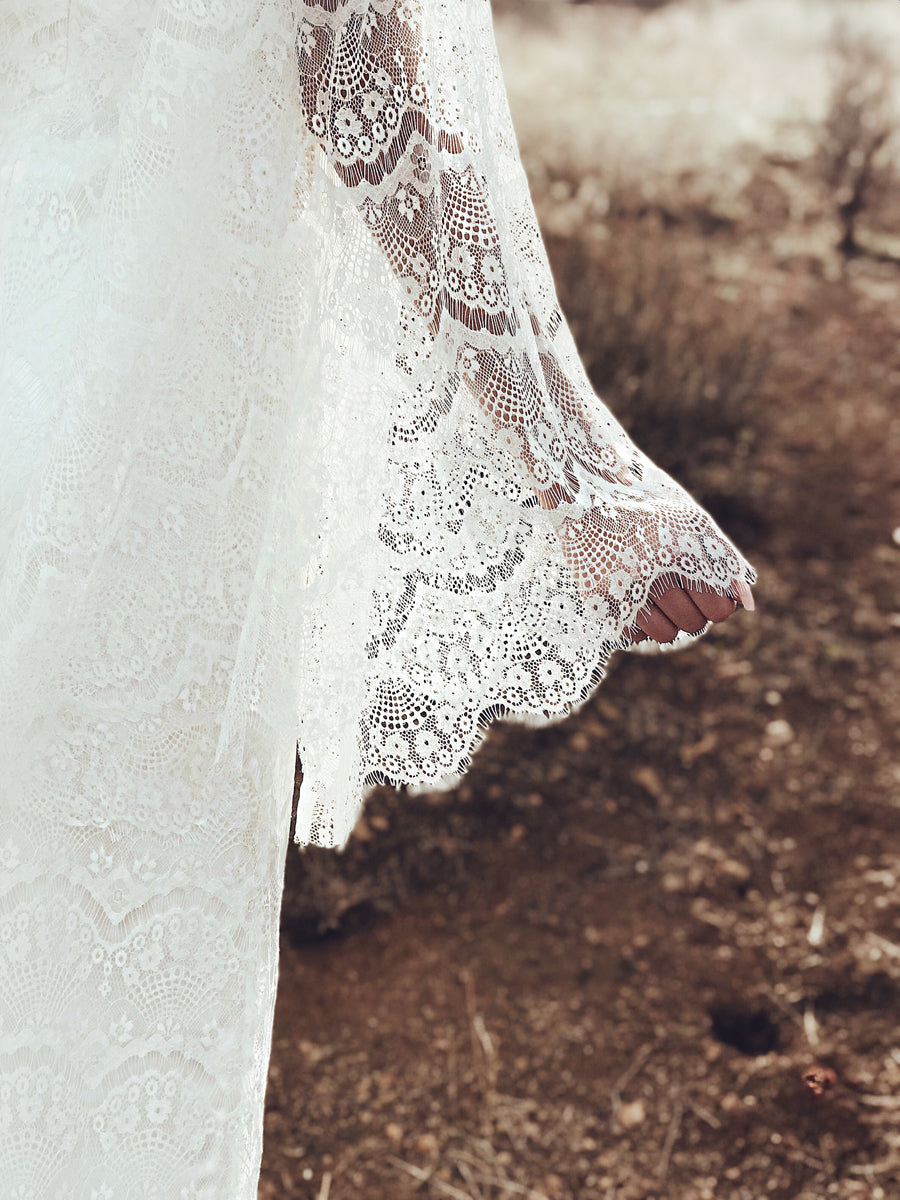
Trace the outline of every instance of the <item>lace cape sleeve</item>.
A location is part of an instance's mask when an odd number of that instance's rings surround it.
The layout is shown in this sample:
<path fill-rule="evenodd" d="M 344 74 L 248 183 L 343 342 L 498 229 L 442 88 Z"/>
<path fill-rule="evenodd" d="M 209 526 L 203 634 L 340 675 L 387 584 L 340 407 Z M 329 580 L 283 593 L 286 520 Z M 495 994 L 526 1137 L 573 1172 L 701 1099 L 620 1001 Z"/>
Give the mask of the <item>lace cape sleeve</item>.
<path fill-rule="evenodd" d="M 369 783 L 381 780 L 433 783 L 455 779 L 491 715 L 550 717 L 565 714 L 593 688 L 611 651 L 622 647 L 654 580 L 671 573 L 724 593 L 737 579 L 754 582 L 754 571 L 703 509 L 639 450 L 593 391 L 558 304 L 515 140 L 496 53 L 488 0 L 306 0 L 299 8 L 297 51 L 303 112 L 331 186 L 333 211 L 364 225 L 391 269 L 399 296 L 394 360 L 402 371 L 408 410 L 398 410 L 392 426 L 395 496 L 377 530 L 403 580 L 403 604 L 380 601 L 382 633 L 368 647 L 369 695 L 361 732 Z M 466 701 L 454 696 L 449 664 L 463 649 Z M 439 633 L 441 599 L 452 602 L 451 628 Z M 398 726 L 397 712 L 415 713 L 416 734 Z M 499 635 L 501 611 L 519 625 L 518 633 Z M 433 714 L 449 700 L 442 730 Z M 442 644 L 426 664 L 427 644 Z"/>
<path fill-rule="evenodd" d="M 440 359 L 454 381 L 460 380 L 491 419 L 494 447 L 536 494 L 544 508 L 558 510 L 558 525 L 570 565 L 584 593 L 621 601 L 620 612 L 634 609 L 617 591 L 612 575 L 624 567 L 644 576 L 648 564 L 672 569 L 724 591 L 736 578 L 753 576 L 707 517 L 641 454 L 589 386 L 560 312 L 514 142 L 484 3 L 450 6 L 405 0 L 308 1 L 297 38 L 302 97 L 308 124 L 401 282 L 409 305 L 419 319 L 422 357 Z M 663 514 L 673 506 L 688 515 L 696 537 L 689 562 Z M 454 61 L 458 78 L 445 65 Z"/>

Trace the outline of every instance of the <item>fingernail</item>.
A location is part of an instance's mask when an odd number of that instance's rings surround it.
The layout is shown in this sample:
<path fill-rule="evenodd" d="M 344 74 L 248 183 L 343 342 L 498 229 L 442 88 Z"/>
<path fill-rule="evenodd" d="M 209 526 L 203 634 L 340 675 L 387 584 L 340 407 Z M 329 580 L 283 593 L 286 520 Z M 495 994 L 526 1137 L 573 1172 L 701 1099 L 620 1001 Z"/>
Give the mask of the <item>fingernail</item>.
<path fill-rule="evenodd" d="M 750 611 L 755 611 L 755 603 L 751 589 L 744 580 L 735 580 L 735 589 L 745 610 Z"/>

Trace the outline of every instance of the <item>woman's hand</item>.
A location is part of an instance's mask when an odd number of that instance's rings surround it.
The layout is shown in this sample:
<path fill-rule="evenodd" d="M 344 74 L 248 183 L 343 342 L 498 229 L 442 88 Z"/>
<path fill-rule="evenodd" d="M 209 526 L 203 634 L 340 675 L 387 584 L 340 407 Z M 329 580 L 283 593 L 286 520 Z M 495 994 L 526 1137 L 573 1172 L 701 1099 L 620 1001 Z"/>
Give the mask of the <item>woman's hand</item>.
<path fill-rule="evenodd" d="M 630 641 L 638 642 L 648 639 L 664 644 L 673 641 L 679 632 L 697 633 L 709 622 L 718 623 L 728 618 L 739 605 L 749 611 L 756 609 L 751 589 L 743 580 L 734 580 L 732 590 L 738 596 L 737 600 L 723 594 L 701 589 L 695 584 L 685 580 L 679 584 L 657 582 L 651 589 L 651 601 L 639 612 L 636 622 L 639 629 L 630 631 Z"/>

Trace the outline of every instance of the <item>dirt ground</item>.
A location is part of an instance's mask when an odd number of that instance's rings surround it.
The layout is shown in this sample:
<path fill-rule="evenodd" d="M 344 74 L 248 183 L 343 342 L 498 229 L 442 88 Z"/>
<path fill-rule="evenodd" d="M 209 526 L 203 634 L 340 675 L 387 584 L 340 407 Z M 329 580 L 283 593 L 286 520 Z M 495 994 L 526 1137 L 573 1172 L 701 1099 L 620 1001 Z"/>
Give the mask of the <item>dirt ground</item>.
<path fill-rule="evenodd" d="M 289 848 L 280 974 L 260 1200 L 821 1200 L 896 1200 L 900 1192 L 900 761 L 897 754 L 900 525 L 897 503 L 900 438 L 900 265 L 891 252 L 900 216 L 875 188 L 860 220 L 857 251 L 840 255 L 840 199 L 823 173 L 813 129 L 796 157 L 741 150 L 742 184 L 726 196 L 701 172 L 654 183 L 653 198 L 601 169 L 537 170 L 535 192 L 563 302 L 595 383 L 653 458 L 678 474 L 758 566 L 757 613 L 739 615 L 679 655 L 616 655 L 606 681 L 577 715 L 541 730 L 496 723 L 463 782 L 450 792 L 414 797 L 379 788 L 345 854 Z"/>

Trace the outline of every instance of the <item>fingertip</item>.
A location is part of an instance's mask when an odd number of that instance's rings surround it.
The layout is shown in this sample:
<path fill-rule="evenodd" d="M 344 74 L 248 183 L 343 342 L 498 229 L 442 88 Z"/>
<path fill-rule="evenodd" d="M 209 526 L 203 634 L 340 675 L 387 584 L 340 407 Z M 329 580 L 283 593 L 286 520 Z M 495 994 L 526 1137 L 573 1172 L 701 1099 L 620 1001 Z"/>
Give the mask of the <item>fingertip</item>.
<path fill-rule="evenodd" d="M 755 611 L 755 601 L 750 586 L 743 580 L 734 580 L 734 588 L 743 607 L 750 612 Z"/>
<path fill-rule="evenodd" d="M 738 603 L 737 599 L 721 593 L 712 591 L 706 592 L 697 590 L 694 602 L 709 622 L 720 623 L 732 615 L 736 610 Z"/>

